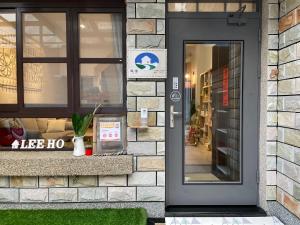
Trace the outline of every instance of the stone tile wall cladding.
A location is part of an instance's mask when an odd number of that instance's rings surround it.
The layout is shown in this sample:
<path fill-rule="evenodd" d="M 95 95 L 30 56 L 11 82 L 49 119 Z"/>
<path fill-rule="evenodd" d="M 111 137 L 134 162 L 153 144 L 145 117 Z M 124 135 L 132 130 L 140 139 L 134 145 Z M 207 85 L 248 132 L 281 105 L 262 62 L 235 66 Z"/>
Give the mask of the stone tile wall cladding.
<path fill-rule="evenodd" d="M 300 0 L 269 0 L 268 47 L 269 51 L 268 58 L 268 108 L 267 161 L 267 200 L 272 201 L 277 201 L 300 219 L 300 113 L 300 22 Z"/>
<path fill-rule="evenodd" d="M 134 174 L 126 176 L 106 176 L 53 177 L 0 177 L 0 202 L 19 203 L 46 203 L 67 202 L 71 203 L 78 202 L 146 202 L 153 202 L 151 207 L 161 211 L 159 216 L 162 217 L 164 212 L 165 190 L 165 127 L 165 80 L 128 80 L 127 89 L 128 125 L 136 118 L 134 114 L 140 111 L 140 108 L 145 107 L 149 109 L 149 116 L 151 120 L 151 127 L 143 130 L 128 128 L 128 154 L 134 154 L 135 166 L 135 170 Z M 128 0 L 127 5 L 127 48 L 165 48 L 165 4 L 164 0 Z"/>

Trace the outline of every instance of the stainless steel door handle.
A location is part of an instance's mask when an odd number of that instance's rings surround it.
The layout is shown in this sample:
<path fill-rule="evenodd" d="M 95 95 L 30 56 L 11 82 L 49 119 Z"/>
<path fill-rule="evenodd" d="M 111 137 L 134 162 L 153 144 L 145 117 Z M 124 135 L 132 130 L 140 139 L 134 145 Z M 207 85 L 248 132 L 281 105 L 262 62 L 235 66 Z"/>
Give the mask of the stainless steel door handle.
<path fill-rule="evenodd" d="M 170 108 L 170 128 L 174 128 L 175 127 L 174 116 L 178 116 L 182 115 L 182 112 L 178 112 L 174 111 L 174 105 L 171 105 Z"/>

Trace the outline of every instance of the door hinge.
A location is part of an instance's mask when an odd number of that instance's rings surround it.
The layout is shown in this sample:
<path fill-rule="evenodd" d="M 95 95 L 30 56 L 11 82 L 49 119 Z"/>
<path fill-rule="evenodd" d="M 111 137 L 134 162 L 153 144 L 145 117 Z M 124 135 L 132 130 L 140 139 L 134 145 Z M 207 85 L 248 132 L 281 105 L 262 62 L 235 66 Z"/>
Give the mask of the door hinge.
<path fill-rule="evenodd" d="M 259 171 L 258 169 L 256 172 L 256 181 L 258 185 L 260 181 L 260 176 Z"/>
<path fill-rule="evenodd" d="M 261 42 L 261 29 L 259 27 L 258 32 L 258 38 L 260 44 Z"/>

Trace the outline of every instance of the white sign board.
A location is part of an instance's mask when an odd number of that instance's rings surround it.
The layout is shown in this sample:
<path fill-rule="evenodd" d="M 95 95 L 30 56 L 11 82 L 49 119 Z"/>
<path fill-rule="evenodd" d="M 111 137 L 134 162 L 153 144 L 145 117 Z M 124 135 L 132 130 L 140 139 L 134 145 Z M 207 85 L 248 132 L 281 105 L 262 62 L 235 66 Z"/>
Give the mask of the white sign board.
<path fill-rule="evenodd" d="M 120 141 L 121 137 L 121 131 L 120 122 L 100 122 L 100 141 Z"/>
<path fill-rule="evenodd" d="M 167 76 L 167 50 L 165 49 L 129 49 L 128 52 L 127 67 L 128 69 L 127 74 L 128 78 L 166 78 Z"/>

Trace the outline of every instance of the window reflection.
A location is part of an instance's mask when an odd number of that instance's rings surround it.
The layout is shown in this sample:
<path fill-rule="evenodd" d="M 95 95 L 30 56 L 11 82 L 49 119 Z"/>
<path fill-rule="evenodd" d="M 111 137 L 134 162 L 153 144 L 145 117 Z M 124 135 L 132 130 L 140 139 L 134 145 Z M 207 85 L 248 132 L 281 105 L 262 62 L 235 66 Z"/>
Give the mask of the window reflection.
<path fill-rule="evenodd" d="M 17 104 L 17 86 L 16 65 L 16 15 L 13 13 L 1 13 L 0 16 L 0 104 Z"/>
<path fill-rule="evenodd" d="M 66 57 L 66 17 L 65 13 L 23 13 L 23 57 Z"/>

